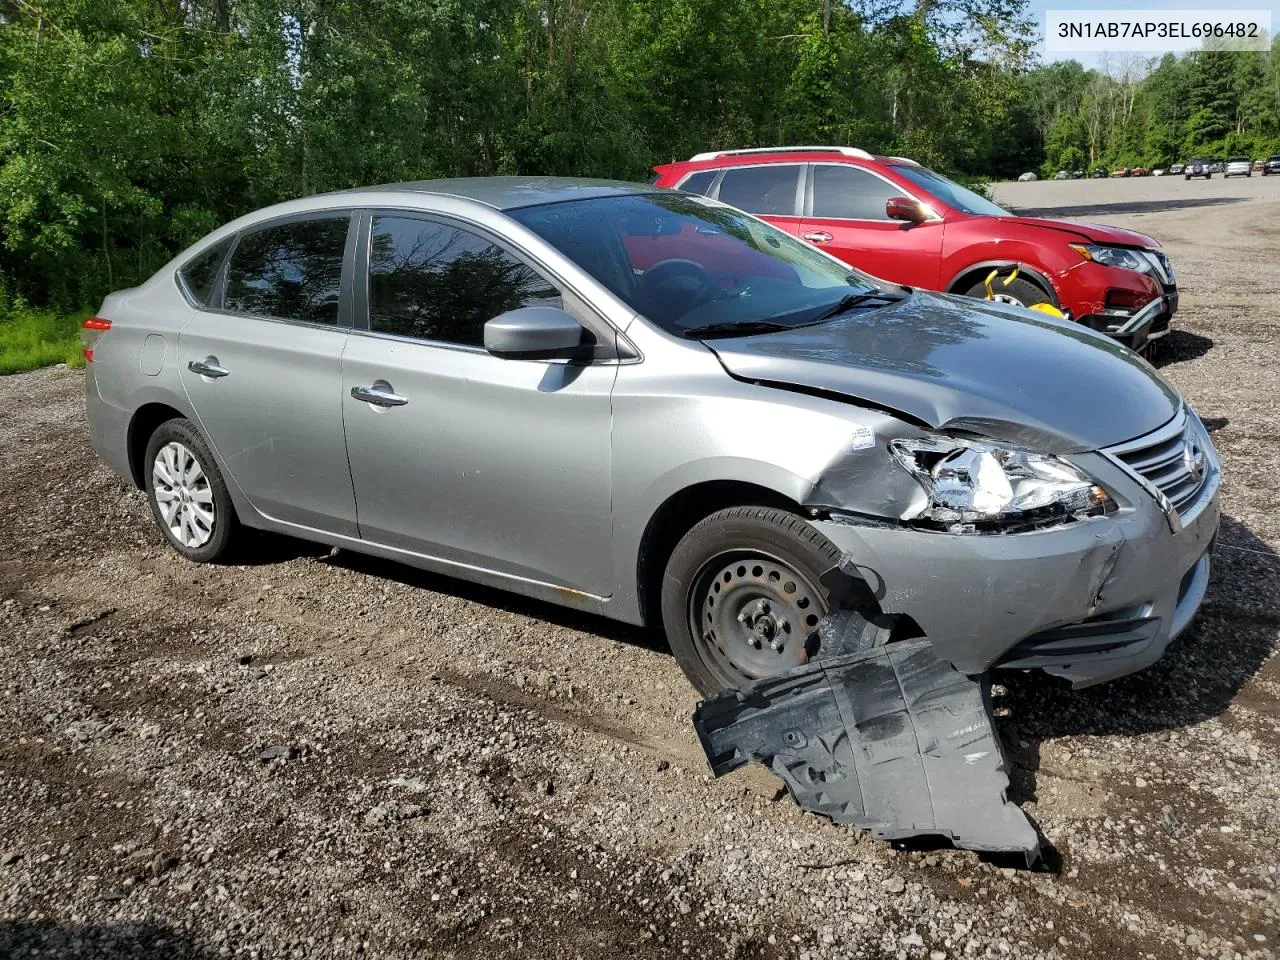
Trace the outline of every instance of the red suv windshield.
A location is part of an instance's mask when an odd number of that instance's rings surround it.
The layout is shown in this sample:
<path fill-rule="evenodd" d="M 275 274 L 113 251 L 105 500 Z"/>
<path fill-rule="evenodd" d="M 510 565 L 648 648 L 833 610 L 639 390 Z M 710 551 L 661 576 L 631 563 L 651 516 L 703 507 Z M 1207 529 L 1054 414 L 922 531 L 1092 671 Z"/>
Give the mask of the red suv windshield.
<path fill-rule="evenodd" d="M 977 193 L 952 181 L 938 173 L 923 167 L 912 164 L 894 164 L 893 171 L 928 191 L 952 209 L 966 214 L 986 216 L 1010 216 L 1009 212 Z"/>

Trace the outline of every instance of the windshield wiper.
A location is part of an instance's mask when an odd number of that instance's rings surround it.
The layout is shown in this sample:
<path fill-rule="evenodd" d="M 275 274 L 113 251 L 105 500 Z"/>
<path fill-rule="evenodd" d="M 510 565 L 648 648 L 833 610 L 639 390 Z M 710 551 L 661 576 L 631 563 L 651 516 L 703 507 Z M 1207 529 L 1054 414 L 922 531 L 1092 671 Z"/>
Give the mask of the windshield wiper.
<path fill-rule="evenodd" d="M 890 303 L 898 302 L 906 298 L 907 294 L 898 294 L 877 291 L 868 293 L 847 294 L 838 301 L 809 320 L 808 324 L 820 323 L 865 303 L 873 302 Z"/>
<path fill-rule="evenodd" d="M 779 323 L 771 321 L 758 320 L 754 321 L 729 322 L 709 324 L 684 330 L 682 336 L 692 339 L 701 339 L 722 336 L 733 336 L 775 332 L 794 329 L 796 325 Z"/>

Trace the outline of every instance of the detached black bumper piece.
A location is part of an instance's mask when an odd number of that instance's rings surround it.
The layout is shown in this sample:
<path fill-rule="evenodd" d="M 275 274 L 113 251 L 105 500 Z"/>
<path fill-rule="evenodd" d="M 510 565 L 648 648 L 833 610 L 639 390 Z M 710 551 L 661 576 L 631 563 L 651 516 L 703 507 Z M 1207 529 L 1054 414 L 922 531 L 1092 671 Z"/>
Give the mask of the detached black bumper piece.
<path fill-rule="evenodd" d="M 842 823 L 870 829 L 876 837 L 890 840 L 939 834 L 965 849 L 1023 854 L 1029 867 L 1040 857 L 1038 833 L 1019 807 L 1006 799 L 1007 767 L 993 723 L 988 678 L 969 678 L 935 656 L 928 640 L 913 640 L 815 661 L 739 690 L 726 690 L 697 705 L 693 722 L 714 775 L 720 776 L 750 761 L 760 761 L 784 781 L 792 797 L 802 807 Z"/>

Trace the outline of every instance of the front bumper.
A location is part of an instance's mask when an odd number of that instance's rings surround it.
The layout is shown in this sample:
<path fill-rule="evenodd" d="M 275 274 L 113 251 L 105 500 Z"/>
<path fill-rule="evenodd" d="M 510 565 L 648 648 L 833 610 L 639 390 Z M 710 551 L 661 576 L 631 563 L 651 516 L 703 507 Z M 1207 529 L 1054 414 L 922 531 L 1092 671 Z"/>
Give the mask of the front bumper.
<path fill-rule="evenodd" d="M 1209 574 L 1209 552 L 1219 524 L 1218 475 L 1214 474 L 1195 503 L 1186 509 L 1182 529 L 1175 532 L 1161 506 L 1120 466 L 1102 454 L 1088 454 L 1075 459 L 1122 501 L 1119 512 L 1046 531 L 1005 535 L 959 535 L 830 520 L 815 523 L 844 554 L 849 572 L 859 574 L 874 591 L 885 613 L 909 615 L 932 641 L 939 655 L 967 674 L 978 674 L 993 667 L 1038 668 L 1065 677 L 1078 687 L 1098 683 L 1145 668 L 1159 658 L 1172 638 L 1188 624 L 1204 596 Z"/>
<path fill-rule="evenodd" d="M 1090 328 L 1106 334 L 1136 351 L 1167 334 L 1178 307 L 1179 294 L 1176 285 L 1151 274 L 1105 266 L 1091 262 L 1084 262 L 1057 277 L 1060 302 L 1069 309 L 1073 319 Z M 1151 316 L 1138 324 L 1133 321 L 1150 303 L 1160 302 Z"/>

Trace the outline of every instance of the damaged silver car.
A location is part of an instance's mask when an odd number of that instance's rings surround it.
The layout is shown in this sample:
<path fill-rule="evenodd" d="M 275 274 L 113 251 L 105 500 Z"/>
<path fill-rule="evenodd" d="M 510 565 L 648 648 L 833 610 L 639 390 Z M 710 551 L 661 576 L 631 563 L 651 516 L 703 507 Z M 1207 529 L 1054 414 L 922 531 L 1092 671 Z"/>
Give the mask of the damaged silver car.
<path fill-rule="evenodd" d="M 632 184 L 570 179 L 499 178 L 410 183 L 311 197 L 253 213 L 212 233 L 139 287 L 111 294 L 85 328 L 89 425 L 99 454 L 147 494 L 160 530 L 177 551 L 196 562 L 225 558 L 248 526 L 373 554 L 639 624 L 662 626 L 689 680 L 707 695 L 817 662 L 832 641 L 843 655 L 906 642 L 970 677 L 996 667 L 1044 669 L 1082 686 L 1120 676 L 1153 663 L 1202 603 L 1218 516 L 1218 459 L 1199 418 L 1147 362 L 1102 335 L 1017 307 L 901 288 L 859 273 L 782 230 L 706 198 Z"/>

